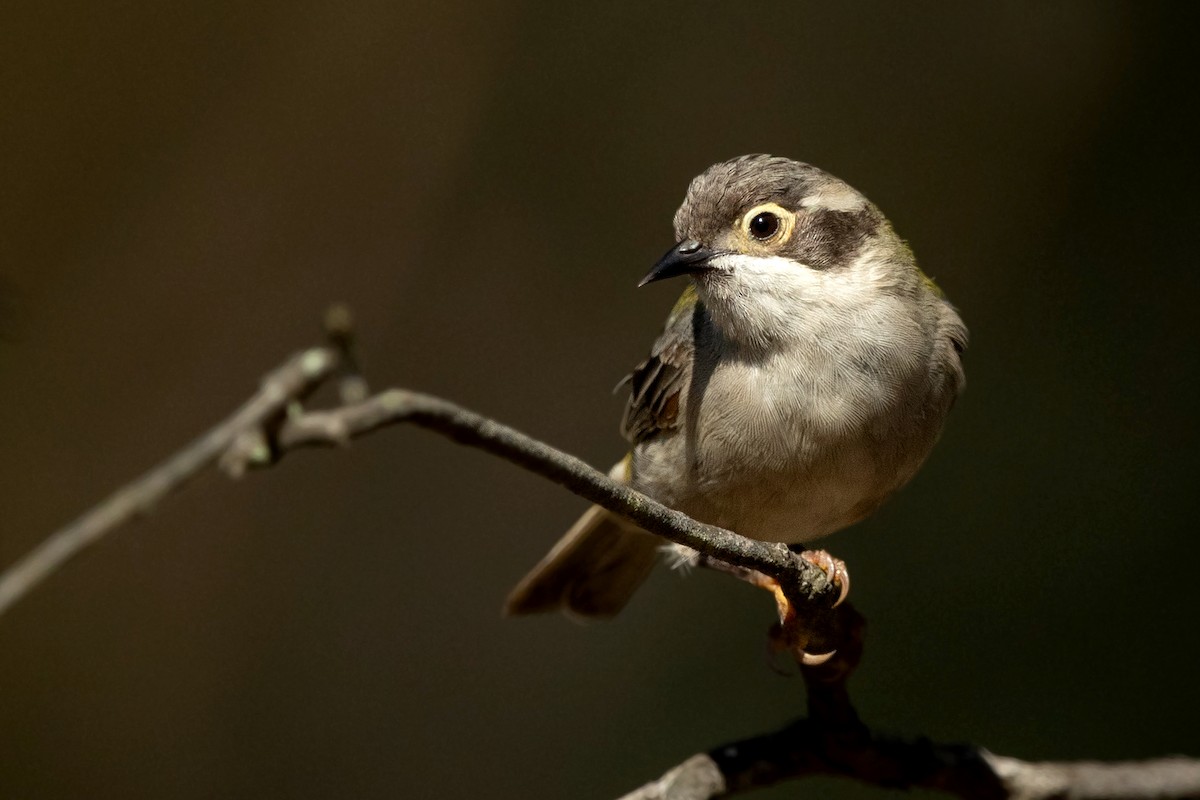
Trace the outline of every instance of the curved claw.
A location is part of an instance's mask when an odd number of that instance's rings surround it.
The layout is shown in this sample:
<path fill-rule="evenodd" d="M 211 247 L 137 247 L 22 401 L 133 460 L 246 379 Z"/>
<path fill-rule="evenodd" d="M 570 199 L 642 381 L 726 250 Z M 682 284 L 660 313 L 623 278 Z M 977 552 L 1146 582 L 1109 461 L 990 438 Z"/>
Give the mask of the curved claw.
<path fill-rule="evenodd" d="M 799 632 L 793 627 L 786 623 L 780 623 L 773 626 L 768 636 L 768 665 L 771 670 L 782 676 L 793 677 L 796 673 L 788 671 L 778 666 L 775 656 L 785 652 L 790 653 L 799 665 L 807 667 L 814 667 L 822 665 L 828 661 L 836 654 L 836 650 L 825 653 L 817 654 L 810 653 L 804 649 L 806 641 L 797 641 L 796 636 Z M 794 617 L 789 621 L 794 623 Z"/>
<path fill-rule="evenodd" d="M 833 605 L 834 609 L 843 603 L 849 595 L 850 587 L 850 578 L 849 573 L 843 561 L 832 556 L 824 550 L 812 551 L 806 550 L 800 554 L 805 560 L 821 569 L 826 575 L 829 581 L 840 588 L 839 595 Z"/>
<path fill-rule="evenodd" d="M 850 577 L 848 572 L 845 568 L 843 562 L 838 562 L 841 567 L 840 574 L 834 575 L 834 582 L 840 585 L 840 593 L 838 598 L 833 605 L 834 608 L 840 606 L 848 597 L 850 590 Z"/>
<path fill-rule="evenodd" d="M 836 654 L 836 650 L 821 654 L 812 654 L 805 651 L 801 651 L 800 656 L 800 663 L 804 666 L 812 667 L 821 665 L 827 662 Z"/>

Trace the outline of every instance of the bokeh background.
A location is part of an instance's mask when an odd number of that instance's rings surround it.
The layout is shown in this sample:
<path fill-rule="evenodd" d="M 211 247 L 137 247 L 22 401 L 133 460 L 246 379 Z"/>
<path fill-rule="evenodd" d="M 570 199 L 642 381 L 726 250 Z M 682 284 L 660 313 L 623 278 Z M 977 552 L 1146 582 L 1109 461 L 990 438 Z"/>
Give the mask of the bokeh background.
<path fill-rule="evenodd" d="M 0 560 L 3 564 L 228 413 L 284 355 L 318 341 L 324 307 L 343 299 L 358 312 L 363 363 L 371 380 L 441 393 L 606 467 L 621 455 L 615 382 L 644 354 L 679 286 L 633 287 L 671 241 L 670 219 L 690 178 L 714 161 L 757 150 L 803 158 L 847 179 L 883 208 L 970 323 L 969 386 L 937 451 L 916 481 L 872 519 L 826 541 L 853 569 L 856 603 L 871 621 L 866 660 L 852 685 L 862 715 L 880 728 L 967 741 L 1024 758 L 1130 758 L 1200 750 L 1197 666 L 1197 215 L 1194 30 L 1186 4 L 710 3 L 361 2 L 60 3 L 14 1 L 0 10 Z M 657 575 L 616 623 L 582 626 L 557 618 L 501 620 L 501 598 L 585 506 L 559 488 L 418 430 L 391 429 L 341 452 L 306 452 L 236 483 L 211 473 L 73 563 L 0 620 L 0 797 L 617 797 L 695 751 L 776 727 L 802 711 L 802 684 L 769 672 L 763 654 L 771 601 L 723 577 Z M 802 790 L 841 797 L 882 795 L 854 784 L 828 780 Z M 798 796 L 796 784 L 761 796 Z"/>

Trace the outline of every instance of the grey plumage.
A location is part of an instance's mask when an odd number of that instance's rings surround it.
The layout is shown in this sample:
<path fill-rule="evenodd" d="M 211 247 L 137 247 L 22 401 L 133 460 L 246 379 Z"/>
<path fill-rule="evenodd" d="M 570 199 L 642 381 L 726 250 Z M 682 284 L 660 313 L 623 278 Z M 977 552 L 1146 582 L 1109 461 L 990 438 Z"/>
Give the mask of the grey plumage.
<path fill-rule="evenodd" d="M 964 384 L 960 355 L 967 343 L 967 329 L 878 209 L 850 186 L 811 165 L 758 154 L 717 164 L 693 180 L 674 221 L 678 244 L 647 279 L 687 273 L 691 280 L 649 355 L 627 378 L 631 393 L 621 428 L 633 451 L 613 472 L 636 488 L 700 520 L 766 541 L 805 543 L 862 520 L 914 475 L 938 437 L 947 413 Z M 646 535 L 593 508 L 514 590 L 506 608 L 512 614 L 560 608 L 591 616 L 616 614 L 648 571 Z"/>

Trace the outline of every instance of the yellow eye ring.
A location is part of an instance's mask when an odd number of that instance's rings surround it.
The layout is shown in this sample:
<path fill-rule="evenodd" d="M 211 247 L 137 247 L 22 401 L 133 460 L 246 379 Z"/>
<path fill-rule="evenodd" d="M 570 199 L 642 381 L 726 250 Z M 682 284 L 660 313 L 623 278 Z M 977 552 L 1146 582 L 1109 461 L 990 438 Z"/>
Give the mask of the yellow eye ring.
<path fill-rule="evenodd" d="M 774 203 L 759 204 L 745 213 L 741 221 L 740 230 L 752 241 L 763 244 L 782 244 L 789 239 L 794 228 L 795 217 L 793 213 Z"/>

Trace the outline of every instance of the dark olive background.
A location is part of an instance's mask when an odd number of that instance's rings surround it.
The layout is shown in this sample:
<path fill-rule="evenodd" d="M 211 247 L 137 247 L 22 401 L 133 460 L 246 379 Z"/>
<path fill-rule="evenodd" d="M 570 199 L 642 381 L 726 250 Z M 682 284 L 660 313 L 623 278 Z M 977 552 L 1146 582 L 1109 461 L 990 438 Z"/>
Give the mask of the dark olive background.
<path fill-rule="evenodd" d="M 755 150 L 800 157 L 843 177 L 880 204 L 971 325 L 967 391 L 921 476 L 871 520 L 826 541 L 852 567 L 856 602 L 871 622 L 866 659 L 852 686 L 863 716 L 885 729 L 970 741 L 1023 758 L 1134 758 L 1178 751 L 1198 755 L 1196 459 L 1196 80 L 1193 20 L 1153 4 L 729 3 L 160 3 L 9 2 L 0 13 L 0 370 L 0 562 L 10 563 L 51 531 L 215 422 L 253 390 L 260 375 L 295 349 L 319 341 L 319 318 L 330 301 L 347 300 L 360 317 L 362 359 L 375 385 L 400 384 L 443 394 L 606 467 L 622 454 L 612 385 L 643 355 L 680 286 L 633 287 L 671 241 L 670 219 L 689 179 L 712 162 Z M 338 452 L 302 453 L 236 484 L 212 473 L 74 562 L 0 620 L 0 795 L 7 797 L 616 797 L 695 751 L 774 727 L 801 711 L 802 685 L 769 672 L 763 654 L 770 599 L 721 577 L 657 575 L 616 623 L 579 626 L 558 618 L 501 620 L 503 594 L 584 506 L 561 489 L 423 432 L 397 428 Z M 818 787 L 840 797 L 872 790 L 831 780 Z"/>

